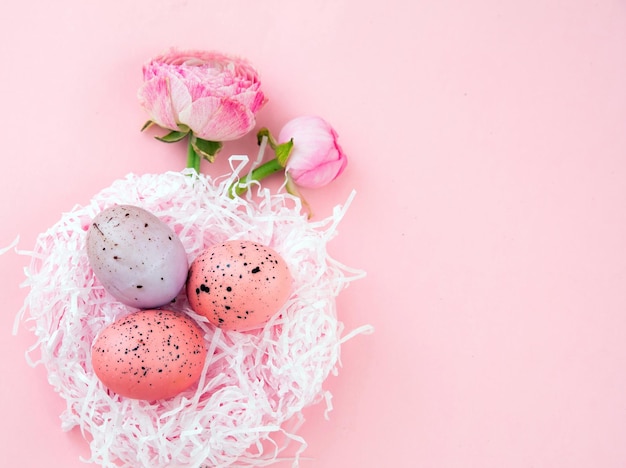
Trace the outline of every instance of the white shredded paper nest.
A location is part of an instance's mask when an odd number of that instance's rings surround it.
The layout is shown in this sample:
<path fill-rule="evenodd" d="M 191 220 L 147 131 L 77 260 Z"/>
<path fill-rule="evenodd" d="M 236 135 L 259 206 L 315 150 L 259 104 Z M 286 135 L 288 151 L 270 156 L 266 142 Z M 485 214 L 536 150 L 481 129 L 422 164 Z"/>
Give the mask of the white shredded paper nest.
<path fill-rule="evenodd" d="M 44 364 L 50 383 L 68 405 L 61 416 L 64 431 L 78 426 L 92 449 L 88 461 L 107 467 L 193 467 L 264 466 L 276 462 L 290 440 L 298 445 L 290 457 L 295 467 L 307 442 L 295 432 L 303 421 L 301 409 L 325 400 L 328 412 L 332 407 L 329 393 L 323 389 L 323 381 L 340 366 L 340 345 L 355 335 L 370 331 L 368 325 L 346 334 L 336 314 L 335 297 L 350 282 L 364 275 L 361 271 L 351 269 L 330 258 L 326 248 L 349 204 L 336 207 L 331 217 L 312 223 L 300 210 L 299 200 L 286 193 L 273 194 L 260 187 L 254 198 L 228 198 L 227 192 L 237 173 L 220 181 L 187 171 L 127 176 L 95 195 L 87 206 L 76 206 L 36 240 L 25 284 L 30 290 L 16 323 L 27 322 L 38 339 L 26 353 L 31 365 Z M 87 232 L 93 216 L 113 204 L 132 204 L 148 209 L 178 233 L 191 262 L 205 247 L 230 239 L 246 239 L 269 245 L 284 257 L 295 280 L 292 295 L 282 309 L 263 329 L 243 333 L 218 330 L 190 309 L 183 291 L 171 309 L 184 311 L 196 319 L 205 334 L 208 355 L 200 382 L 174 398 L 152 402 L 125 398 L 107 390 L 93 373 L 90 355 L 92 342 L 99 331 L 120 317 L 135 310 L 118 302 L 102 288 L 89 266 L 85 245 Z"/>

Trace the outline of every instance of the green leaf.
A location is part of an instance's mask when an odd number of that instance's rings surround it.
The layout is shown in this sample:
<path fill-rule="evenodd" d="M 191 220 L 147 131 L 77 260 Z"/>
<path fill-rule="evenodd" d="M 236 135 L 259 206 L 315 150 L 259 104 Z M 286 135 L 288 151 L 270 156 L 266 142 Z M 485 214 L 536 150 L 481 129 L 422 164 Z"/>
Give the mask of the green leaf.
<path fill-rule="evenodd" d="M 200 139 L 192 135 L 191 143 L 193 148 L 196 152 L 200 156 L 212 163 L 215 159 L 215 155 L 219 152 L 223 145 L 221 142 L 212 141 Z"/>
<path fill-rule="evenodd" d="M 143 126 L 140 131 L 142 131 L 142 132 L 152 126 L 155 123 L 151 120 L 148 120 Z"/>
<path fill-rule="evenodd" d="M 177 142 L 183 139 L 187 134 L 187 132 L 176 131 L 172 131 L 167 134 L 161 137 L 154 137 L 158 140 L 166 143 L 170 143 Z"/>
<path fill-rule="evenodd" d="M 293 147 L 293 138 L 287 142 L 280 144 L 276 146 L 275 151 L 276 157 L 279 163 L 283 167 L 285 167 Z"/>
<path fill-rule="evenodd" d="M 260 145 L 262 141 L 263 137 L 267 137 L 269 142 L 271 138 L 271 135 L 268 128 L 262 127 L 257 133 L 257 144 Z"/>
<path fill-rule="evenodd" d="M 311 219 L 313 215 L 313 212 L 309 204 L 299 191 L 295 183 L 289 173 L 286 173 L 286 189 L 288 193 L 297 197 L 300 199 L 302 206 L 307 213 L 308 219 Z"/>
<path fill-rule="evenodd" d="M 264 127 L 257 132 L 257 144 L 260 145 L 263 139 L 263 137 L 267 137 L 268 143 L 271 149 L 275 150 L 277 146 L 277 143 L 271 134 L 268 128 Z"/>
<path fill-rule="evenodd" d="M 191 129 L 186 125 L 184 124 L 178 123 L 177 126 L 179 131 L 180 131 L 186 134 L 190 132 Z"/>

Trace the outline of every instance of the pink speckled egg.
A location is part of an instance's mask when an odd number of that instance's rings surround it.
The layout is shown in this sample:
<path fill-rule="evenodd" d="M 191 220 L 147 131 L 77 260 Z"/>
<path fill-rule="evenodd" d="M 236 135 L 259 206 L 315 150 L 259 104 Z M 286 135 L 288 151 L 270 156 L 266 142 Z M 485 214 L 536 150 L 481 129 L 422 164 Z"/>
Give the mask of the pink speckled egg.
<path fill-rule="evenodd" d="M 172 397 L 185 390 L 198 381 L 202 372 L 207 353 L 202 331 L 190 316 L 166 310 L 143 310 L 135 312 L 116 321 L 101 331 L 92 345 L 92 366 L 97 376 L 107 388 L 125 397 L 152 401 Z"/>
<path fill-rule="evenodd" d="M 237 240 L 215 245 L 207 249 L 194 260 L 190 268 L 187 283 L 187 294 L 190 305 L 195 312 L 206 317 L 213 324 L 224 329 L 242 331 L 253 329 L 265 323 L 279 311 L 290 295 L 292 284 L 292 278 L 287 265 L 283 258 L 274 250 L 261 244 L 243 240 Z"/>

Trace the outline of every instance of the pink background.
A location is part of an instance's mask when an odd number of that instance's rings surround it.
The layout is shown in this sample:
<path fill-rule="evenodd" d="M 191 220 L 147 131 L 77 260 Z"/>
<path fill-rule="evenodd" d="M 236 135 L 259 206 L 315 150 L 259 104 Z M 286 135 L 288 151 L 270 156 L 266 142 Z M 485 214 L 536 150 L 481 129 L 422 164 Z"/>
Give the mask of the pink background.
<path fill-rule="evenodd" d="M 184 146 L 167 146 L 138 131 L 146 119 L 136 100 L 143 62 L 171 46 L 220 50 L 248 57 L 260 70 L 269 102 L 259 116 L 259 122 L 277 132 L 286 120 L 299 114 L 318 113 L 334 125 L 351 160 L 346 173 L 326 189 L 304 191 L 320 219 L 355 188 L 358 194 L 329 249 L 338 260 L 369 273 L 338 297 L 339 314 L 349 329 L 369 323 L 377 330 L 345 344 L 341 374 L 326 381 L 336 407 L 326 422 L 322 405 L 309 408 L 302 434 L 310 444 L 301 467 L 626 467 L 626 2 L 615 0 L 462 1 L 244 0 L 94 1 L 12 2 L 4 6 L 0 23 L 0 123 L 2 146 L 0 246 L 8 246 L 19 233 L 19 248 L 31 249 L 37 234 L 55 223 L 63 213 L 126 174 L 178 170 L 184 166 Z M 23 326 L 16 337 L 11 335 L 14 318 L 27 292 L 19 287 L 27 259 L 10 252 L 0 257 L 3 305 L 0 326 L 0 394 L 2 458 L 19 467 L 80 467 L 89 450 L 78 432 L 62 433 L 58 417 L 65 405 L 47 383 L 44 369 L 27 367 L 23 354 L 34 338 Z M 226 172 L 228 153 L 254 152 L 254 136 L 226 146 L 215 166 L 203 165 L 203 171 L 217 176 Z"/>

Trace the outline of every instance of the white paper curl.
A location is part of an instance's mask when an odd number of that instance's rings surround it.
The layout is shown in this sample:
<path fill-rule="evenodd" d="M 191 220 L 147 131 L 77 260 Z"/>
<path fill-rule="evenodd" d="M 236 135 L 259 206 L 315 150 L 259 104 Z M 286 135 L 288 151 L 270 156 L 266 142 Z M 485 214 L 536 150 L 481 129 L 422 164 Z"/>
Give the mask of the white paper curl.
<path fill-rule="evenodd" d="M 341 343 L 355 334 L 371 332 L 371 327 L 365 326 L 343 336 L 343 324 L 336 317 L 335 296 L 352 281 L 363 276 L 363 272 L 348 268 L 328 256 L 327 247 L 352 197 L 328 219 L 311 223 L 300 210 L 299 200 L 286 193 L 273 194 L 261 188 L 253 198 L 228 198 L 227 192 L 237 175 L 218 181 L 188 171 L 128 176 L 95 195 L 87 206 L 76 206 L 37 239 L 26 274 L 29 292 L 17 322 L 27 322 L 38 338 L 26 355 L 33 366 L 41 362 L 47 369 L 49 381 L 68 405 L 61 416 L 64 431 L 78 426 L 91 446 L 90 461 L 106 467 L 194 467 L 263 466 L 276 462 L 290 440 L 300 445 L 292 462 L 295 467 L 307 443 L 295 433 L 302 420 L 301 409 L 324 400 L 331 410 L 330 394 L 322 388 L 327 375 L 338 372 Z M 220 331 L 189 309 L 186 297 L 181 292 L 172 309 L 184 311 L 196 319 L 204 332 L 209 352 L 200 383 L 174 398 L 153 403 L 123 398 L 107 390 L 95 376 L 90 361 L 91 343 L 98 332 L 118 318 L 135 310 L 115 301 L 101 286 L 89 266 L 85 245 L 87 231 L 94 216 L 112 204 L 132 204 L 146 208 L 170 226 L 180 237 L 191 261 L 207 246 L 230 239 L 247 239 L 271 246 L 284 257 L 294 278 L 294 292 L 283 308 L 264 328 L 245 333 Z"/>

